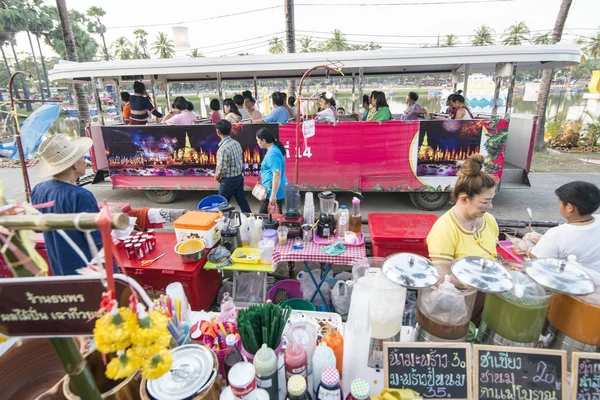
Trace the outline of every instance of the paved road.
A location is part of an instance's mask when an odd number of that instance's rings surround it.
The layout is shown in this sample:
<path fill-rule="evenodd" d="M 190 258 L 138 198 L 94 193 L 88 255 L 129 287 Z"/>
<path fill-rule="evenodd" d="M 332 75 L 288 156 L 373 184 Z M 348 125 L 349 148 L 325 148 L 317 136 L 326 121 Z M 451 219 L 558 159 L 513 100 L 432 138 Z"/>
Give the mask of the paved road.
<path fill-rule="evenodd" d="M 561 216 L 558 212 L 557 201 L 554 190 L 562 184 L 575 180 L 585 180 L 600 186 L 600 174 L 548 174 L 534 173 L 529 176 L 533 187 L 529 189 L 503 189 L 496 196 L 492 212 L 497 219 L 527 219 L 526 207 L 532 207 L 534 214 L 534 219 L 543 220 L 559 220 Z M 407 194 L 399 193 L 365 193 L 363 200 L 363 213 L 375 212 L 386 212 L 411 213 L 418 212 L 410 201 Z M 152 207 L 157 206 L 141 192 L 113 190 L 108 186 L 89 185 L 85 187 L 93 192 L 98 201 L 128 202 L 134 207 Z M 6 198 L 24 200 L 22 177 L 19 169 L 0 169 L 0 180 L 4 182 Z M 207 192 L 183 192 L 175 202 L 167 206 L 175 208 L 195 209 L 199 200 L 211 193 Z M 350 205 L 353 194 L 349 193 L 339 193 L 338 198 L 340 204 Z M 36 176 L 35 168 L 30 171 L 32 186 L 43 180 Z M 258 204 L 248 192 L 252 210 L 258 210 Z M 447 208 L 435 213 L 441 215 Z"/>

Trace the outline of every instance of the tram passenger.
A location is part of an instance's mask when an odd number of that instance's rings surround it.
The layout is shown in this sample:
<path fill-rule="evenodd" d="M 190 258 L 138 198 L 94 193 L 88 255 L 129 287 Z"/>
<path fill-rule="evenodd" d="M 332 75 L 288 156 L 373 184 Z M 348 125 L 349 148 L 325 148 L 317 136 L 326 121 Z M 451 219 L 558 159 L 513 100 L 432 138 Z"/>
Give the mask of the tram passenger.
<path fill-rule="evenodd" d="M 212 123 L 215 124 L 220 120 L 222 119 L 220 111 L 220 103 L 218 99 L 211 99 L 210 104 L 209 106 L 212 111 L 210 116 L 211 120 Z"/>
<path fill-rule="evenodd" d="M 256 101 L 252 96 L 248 97 L 244 97 L 244 107 L 246 111 L 250 114 L 252 120 L 253 119 L 258 119 L 262 118 L 262 113 L 255 107 Z"/>
<path fill-rule="evenodd" d="M 375 111 L 374 115 L 367 117 L 367 121 L 378 121 L 382 122 L 385 121 L 392 120 L 392 115 L 385 97 L 385 93 L 378 91 L 374 91 L 372 94 L 370 101 L 371 101 L 371 105 Z"/>
<path fill-rule="evenodd" d="M 426 239 L 430 258 L 434 264 L 440 268 L 441 283 L 447 274 L 451 276 L 450 265 L 454 260 L 464 257 L 473 256 L 487 258 L 493 260 L 497 256 L 496 245 L 498 240 L 499 230 L 496 220 L 488 211 L 492 209 L 492 202 L 496 192 L 496 182 L 494 178 L 483 171 L 484 156 L 475 153 L 460 165 L 457 181 L 453 190 L 451 198 L 454 206 L 439 218 L 433 226 Z M 478 293 L 472 320 L 478 326 L 485 298 L 485 293 Z M 459 285 L 460 283 L 452 278 L 452 283 Z"/>
<path fill-rule="evenodd" d="M 332 96 L 332 95 L 324 92 L 320 96 L 318 101 L 319 111 L 316 116 L 315 119 L 316 122 L 325 123 L 335 123 L 338 119 L 338 114 L 335 108 L 335 101 Z"/>
<path fill-rule="evenodd" d="M 297 117 L 297 108 L 295 102 L 296 104 L 296 97 L 294 96 L 289 96 L 288 100 L 287 101 L 288 105 L 291 109 L 293 114 L 293 118 L 296 119 Z"/>
<path fill-rule="evenodd" d="M 233 124 L 234 123 L 238 123 L 242 120 L 242 116 L 235 103 L 232 99 L 228 98 L 223 101 L 223 107 L 224 119 L 228 121 Z"/>
<path fill-rule="evenodd" d="M 278 92 L 274 92 L 271 97 L 274 108 L 272 112 L 266 115 L 261 118 L 251 120 L 251 123 L 283 123 L 288 122 L 289 118 L 289 114 L 284 107 L 284 97 L 282 93 Z"/>
<path fill-rule="evenodd" d="M 370 111 L 370 103 L 369 96 L 367 95 L 363 95 L 362 101 L 361 116 L 361 121 L 366 121 Z"/>
<path fill-rule="evenodd" d="M 336 110 L 338 114 L 338 116 L 341 115 L 345 115 L 346 113 L 345 109 L 342 107 L 338 107 Z"/>
<path fill-rule="evenodd" d="M 452 100 L 453 107 L 456 109 L 456 112 L 452 119 L 463 120 L 470 120 L 474 119 L 473 115 L 467 106 L 465 98 L 459 94 L 455 94 Z"/>
<path fill-rule="evenodd" d="M 289 117 L 289 119 L 293 119 L 294 118 L 294 114 L 292 108 L 289 106 L 288 101 L 288 97 L 286 93 L 285 92 L 281 92 L 282 95 L 284 100 L 284 107 L 288 113 Z"/>
<path fill-rule="evenodd" d="M 180 96 L 176 97 L 172 105 L 172 110 L 165 116 L 161 122 L 170 125 L 189 125 L 193 124 L 196 120 L 197 116 L 193 111 L 194 107 L 193 103 L 188 102 L 184 97 Z"/>
<path fill-rule="evenodd" d="M 129 125 L 146 125 L 149 118 L 149 113 L 158 118 L 163 118 L 163 114 L 160 113 L 152 103 L 149 98 L 144 83 L 136 80 L 133 85 L 134 95 L 130 96 L 130 101 L 129 101 L 131 112 Z"/>
<path fill-rule="evenodd" d="M 454 118 L 456 113 L 456 109 L 454 108 L 453 103 L 454 94 L 450 94 L 447 98 L 446 103 L 446 108 L 444 112 L 446 114 L 450 115 L 452 119 L 453 118 Z"/>
<path fill-rule="evenodd" d="M 130 94 L 127 92 L 121 92 L 120 96 L 121 96 L 122 103 L 123 107 L 122 109 L 123 115 L 123 121 L 125 125 L 128 125 L 129 123 L 131 112 L 130 103 L 129 105 L 130 98 Z"/>
<path fill-rule="evenodd" d="M 559 200 L 559 212 L 566 219 L 568 223 L 550 229 L 544 234 L 529 254 L 534 258 L 554 258 L 566 260 L 569 255 L 576 255 L 576 261 L 582 265 L 600 272 L 600 231 L 600 215 L 593 215 L 600 207 L 600 189 L 592 183 L 581 181 L 574 181 L 561 186 L 555 192 Z"/>
<path fill-rule="evenodd" d="M 251 115 L 244 107 L 244 98 L 241 94 L 238 94 L 234 95 L 233 100 L 235 103 L 238 110 L 242 116 L 242 121 L 250 120 L 251 119 Z"/>
<path fill-rule="evenodd" d="M 427 114 L 427 110 L 417 103 L 419 97 L 418 93 L 414 92 L 409 92 L 406 101 L 408 106 L 404 113 L 406 120 L 417 120 L 421 114 L 422 115 Z"/>

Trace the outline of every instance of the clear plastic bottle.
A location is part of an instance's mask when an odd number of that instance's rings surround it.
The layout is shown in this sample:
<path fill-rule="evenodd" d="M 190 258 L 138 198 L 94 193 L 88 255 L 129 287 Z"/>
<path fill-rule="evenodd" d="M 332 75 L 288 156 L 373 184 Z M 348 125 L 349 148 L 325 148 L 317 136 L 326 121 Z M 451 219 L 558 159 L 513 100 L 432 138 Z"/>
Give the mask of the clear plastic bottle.
<path fill-rule="evenodd" d="M 353 232 L 358 236 L 362 233 L 362 217 L 360 209 L 360 199 L 354 197 L 352 201 L 352 212 L 349 219 L 349 230 Z"/>
<path fill-rule="evenodd" d="M 344 240 L 344 238 L 345 234 L 349 227 L 349 211 L 344 204 L 340 208 L 338 219 L 337 232 L 338 237 L 340 240 Z"/>
<path fill-rule="evenodd" d="M 313 356 L 313 391 L 316 395 L 319 384 L 321 380 L 322 374 L 326 367 L 336 367 L 336 357 L 332 349 L 325 343 L 321 342 L 320 346 L 317 346 Z"/>
<path fill-rule="evenodd" d="M 221 303 L 220 312 L 220 318 L 222 322 L 235 322 L 237 317 L 237 312 L 236 307 L 229 293 L 225 292 Z"/>
<path fill-rule="evenodd" d="M 225 376 L 228 376 L 229 370 L 236 364 L 240 362 L 244 361 L 242 356 L 239 350 L 236 346 L 238 339 L 235 335 L 231 334 L 226 337 L 227 351 L 224 362 L 224 368 Z"/>

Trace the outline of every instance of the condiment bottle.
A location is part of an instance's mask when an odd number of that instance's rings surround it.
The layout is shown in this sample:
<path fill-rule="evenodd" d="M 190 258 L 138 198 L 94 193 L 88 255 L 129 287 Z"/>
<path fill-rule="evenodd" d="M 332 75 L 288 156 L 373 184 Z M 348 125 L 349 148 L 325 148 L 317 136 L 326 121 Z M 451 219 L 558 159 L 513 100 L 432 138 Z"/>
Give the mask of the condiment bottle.
<path fill-rule="evenodd" d="M 342 205 L 340 208 L 338 218 L 337 233 L 339 240 L 343 240 L 346 231 L 348 230 L 349 226 L 349 212 L 345 205 Z"/>
<path fill-rule="evenodd" d="M 327 367 L 336 367 L 336 357 L 332 349 L 325 343 L 321 341 L 321 343 L 316 349 L 313 355 L 313 391 L 316 395 L 323 371 Z"/>
<path fill-rule="evenodd" d="M 299 375 L 304 378 L 308 377 L 307 376 L 307 357 L 306 352 L 303 346 L 297 343 L 293 343 L 288 346 L 285 352 L 284 359 L 286 375 L 286 379 L 289 380 L 291 376 L 295 375 Z"/>
<path fill-rule="evenodd" d="M 340 386 L 340 376 L 338 370 L 333 367 L 326 367 L 323 371 L 321 381 L 315 394 L 315 400 L 343 400 L 343 395 L 342 390 Z"/>
<path fill-rule="evenodd" d="M 278 385 L 278 381 L 277 358 L 274 351 L 265 344 L 263 344 L 261 348 L 256 352 L 253 363 L 256 370 L 257 380 L 257 387 L 264 389 L 268 392 L 270 399 L 278 399 L 278 393 L 279 389 Z"/>
<path fill-rule="evenodd" d="M 222 322 L 235 322 L 237 315 L 236 307 L 229 293 L 225 292 L 221 303 L 220 312 L 220 318 Z"/>
<path fill-rule="evenodd" d="M 286 400 L 312 400 L 312 398 L 307 391 L 307 386 L 306 381 L 304 377 L 300 375 L 292 375 L 289 379 L 287 386 L 288 389 L 286 397 Z"/>
<path fill-rule="evenodd" d="M 227 351 L 224 362 L 224 368 L 225 376 L 228 376 L 229 370 L 236 364 L 243 361 L 243 358 L 239 350 L 236 346 L 238 339 L 235 335 L 231 334 L 226 337 L 225 341 L 227 346 Z"/>
<path fill-rule="evenodd" d="M 355 379 L 351 385 L 351 391 L 346 398 L 346 400 L 366 400 L 370 398 L 370 388 L 368 383 L 363 379 Z"/>
<path fill-rule="evenodd" d="M 335 355 L 336 365 L 335 365 L 338 371 L 342 371 L 343 369 L 344 340 L 343 336 L 336 330 L 330 327 L 329 329 L 325 334 L 322 340 L 322 342 L 332 349 Z"/>
<path fill-rule="evenodd" d="M 358 236 L 362 233 L 362 217 L 360 209 L 360 199 L 354 197 L 352 201 L 352 212 L 350 216 L 349 223 L 349 230 L 353 232 Z"/>

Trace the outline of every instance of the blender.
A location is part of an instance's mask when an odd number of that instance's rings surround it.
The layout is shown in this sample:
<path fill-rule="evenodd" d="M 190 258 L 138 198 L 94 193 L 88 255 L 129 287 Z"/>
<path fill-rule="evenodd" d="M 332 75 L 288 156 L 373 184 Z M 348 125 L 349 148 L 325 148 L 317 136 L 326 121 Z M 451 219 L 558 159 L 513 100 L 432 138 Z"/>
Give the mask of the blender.
<path fill-rule="evenodd" d="M 326 238 L 333 237 L 336 227 L 336 216 L 339 204 L 336 200 L 336 195 L 330 191 L 326 191 L 318 194 L 320 205 L 320 209 L 319 222 L 317 228 L 317 234 L 322 238 Z"/>
<path fill-rule="evenodd" d="M 464 287 L 456 287 L 450 280 L 450 275 L 444 276 L 444 282 L 437 286 L 424 289 L 419 293 L 417 305 L 418 341 L 427 342 L 465 342 L 478 291 L 489 293 L 500 293 L 510 290 L 514 285 L 513 278 L 505 267 L 500 264 L 488 259 L 477 257 L 465 257 L 455 260 L 451 265 L 451 272 Z"/>
<path fill-rule="evenodd" d="M 287 184 L 284 188 L 285 204 L 286 210 L 282 218 L 281 225 L 288 228 L 288 236 L 293 238 L 302 236 L 302 231 L 301 227 L 303 223 L 303 217 L 300 211 L 300 186 L 293 184 Z"/>

